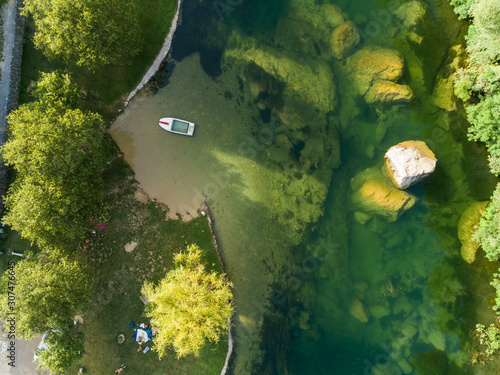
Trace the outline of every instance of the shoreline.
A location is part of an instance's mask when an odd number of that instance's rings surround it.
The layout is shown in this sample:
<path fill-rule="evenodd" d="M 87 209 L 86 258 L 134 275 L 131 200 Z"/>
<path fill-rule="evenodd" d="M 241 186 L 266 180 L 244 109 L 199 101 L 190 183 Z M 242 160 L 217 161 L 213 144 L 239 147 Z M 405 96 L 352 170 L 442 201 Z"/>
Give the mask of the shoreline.
<path fill-rule="evenodd" d="M 218 244 L 215 232 L 214 224 L 214 220 L 211 214 L 210 210 L 206 201 L 204 201 L 198 211 L 201 215 L 206 217 L 208 221 L 209 227 L 212 234 L 212 242 L 215 248 L 220 264 L 223 273 L 227 275 L 223 260 L 222 252 Z M 221 371 L 221 375 L 225 375 L 229 368 L 229 363 L 233 352 L 234 346 L 234 340 L 232 332 L 232 317 L 228 317 L 228 351 L 226 357 L 224 366 Z"/>
<path fill-rule="evenodd" d="M 175 33 L 180 22 L 179 21 L 180 14 L 181 12 L 182 0 L 178 0 L 178 7 L 176 12 L 172 20 L 171 24 L 170 29 L 166 37 L 163 45 L 153 63 L 145 74 L 140 82 L 132 92 L 128 96 L 124 103 L 124 107 L 127 107 L 130 101 L 138 92 L 144 88 L 144 87 L 158 71 L 160 67 L 168 56 L 171 50 L 171 47 Z"/>

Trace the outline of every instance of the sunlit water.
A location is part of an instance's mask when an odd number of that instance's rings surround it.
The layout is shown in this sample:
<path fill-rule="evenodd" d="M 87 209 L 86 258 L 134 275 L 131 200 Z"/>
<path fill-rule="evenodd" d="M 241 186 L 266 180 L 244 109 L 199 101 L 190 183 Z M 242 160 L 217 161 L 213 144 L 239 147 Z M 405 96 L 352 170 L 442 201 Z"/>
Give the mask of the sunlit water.
<path fill-rule="evenodd" d="M 404 55 L 406 69 L 400 83 L 410 84 L 416 97 L 410 105 L 369 106 L 355 91 L 345 72 L 344 61 L 336 61 L 327 50 L 321 33 L 332 32 L 321 20 L 328 7 L 308 0 L 233 2 L 231 6 L 193 0 L 184 0 L 183 21 L 175 38 L 166 86 L 153 95 L 143 95 L 132 101 L 110 130 L 147 194 L 167 204 L 173 213 L 194 214 L 205 198 L 213 210 L 228 273 L 235 286 L 235 317 L 236 353 L 232 366 L 234 374 L 438 374 L 469 373 L 470 330 L 477 319 L 470 302 L 470 267 L 461 258 L 457 230 L 458 219 L 466 207 L 476 201 L 488 199 L 493 186 L 478 147 L 466 142 L 466 124 L 461 115 L 437 108 L 430 98 L 435 79 L 461 29 L 447 4 L 426 2 L 425 22 L 410 37 L 395 14 L 403 2 L 366 1 L 339 1 L 345 20 L 353 20 L 361 34 L 360 46 L 375 45 L 397 50 Z M 424 140 L 440 160 L 432 177 L 408 190 L 418 198 L 417 204 L 392 223 L 376 215 L 366 216 L 354 205 L 352 180 L 359 172 L 382 165 L 385 152 L 393 145 L 409 139 Z M 158 118 L 173 116 L 197 123 L 194 138 L 170 134 L 158 127 Z"/>

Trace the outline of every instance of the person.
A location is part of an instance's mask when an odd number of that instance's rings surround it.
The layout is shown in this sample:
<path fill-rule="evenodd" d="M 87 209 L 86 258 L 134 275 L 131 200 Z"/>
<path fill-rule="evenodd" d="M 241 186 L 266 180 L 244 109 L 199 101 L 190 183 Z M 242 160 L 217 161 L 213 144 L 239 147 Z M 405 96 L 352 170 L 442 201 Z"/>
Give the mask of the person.
<path fill-rule="evenodd" d="M 115 374 L 120 374 L 126 366 L 123 364 L 116 370 L 115 369 Z"/>

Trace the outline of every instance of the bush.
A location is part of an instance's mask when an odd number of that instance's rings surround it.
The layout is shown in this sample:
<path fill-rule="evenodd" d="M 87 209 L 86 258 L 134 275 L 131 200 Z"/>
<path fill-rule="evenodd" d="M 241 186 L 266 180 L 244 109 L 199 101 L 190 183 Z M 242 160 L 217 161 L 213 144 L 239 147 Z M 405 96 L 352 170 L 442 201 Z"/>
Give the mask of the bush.
<path fill-rule="evenodd" d="M 496 189 L 494 192 L 490 203 L 484 212 L 480 222 L 478 230 L 474 234 L 473 239 L 481 245 L 486 254 L 487 258 L 491 261 L 495 261 L 500 259 L 500 184 L 498 184 Z"/>

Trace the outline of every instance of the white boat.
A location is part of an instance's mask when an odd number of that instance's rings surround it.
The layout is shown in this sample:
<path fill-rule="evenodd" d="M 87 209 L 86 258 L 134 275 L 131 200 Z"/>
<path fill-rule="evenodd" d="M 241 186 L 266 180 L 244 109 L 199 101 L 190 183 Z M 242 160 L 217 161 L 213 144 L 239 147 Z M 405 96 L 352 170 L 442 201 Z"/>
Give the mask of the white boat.
<path fill-rule="evenodd" d="M 182 120 L 174 118 L 161 118 L 159 121 L 159 125 L 165 130 L 173 133 L 190 136 L 193 136 L 194 131 L 195 123 Z"/>

